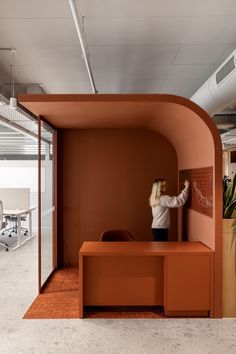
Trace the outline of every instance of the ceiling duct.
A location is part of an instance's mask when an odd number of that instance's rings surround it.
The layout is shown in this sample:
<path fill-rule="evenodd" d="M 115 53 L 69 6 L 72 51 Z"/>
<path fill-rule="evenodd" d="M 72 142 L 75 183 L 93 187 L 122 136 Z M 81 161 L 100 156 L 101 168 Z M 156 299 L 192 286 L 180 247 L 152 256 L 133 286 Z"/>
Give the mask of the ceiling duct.
<path fill-rule="evenodd" d="M 39 83 L 34 83 L 15 83 L 15 93 L 16 95 L 21 94 L 44 94 L 46 93 Z M 11 83 L 4 83 L 4 88 L 2 92 L 5 97 L 10 97 L 11 89 Z"/>
<path fill-rule="evenodd" d="M 236 99 L 236 49 L 230 55 L 214 73 L 210 77 L 195 93 L 190 99 L 201 107 L 211 116 L 219 112 L 226 107 L 232 104 Z"/>
<path fill-rule="evenodd" d="M 217 114 L 212 117 L 214 122 L 216 125 L 221 134 L 225 133 L 231 130 L 236 128 L 236 115 L 234 114 Z"/>

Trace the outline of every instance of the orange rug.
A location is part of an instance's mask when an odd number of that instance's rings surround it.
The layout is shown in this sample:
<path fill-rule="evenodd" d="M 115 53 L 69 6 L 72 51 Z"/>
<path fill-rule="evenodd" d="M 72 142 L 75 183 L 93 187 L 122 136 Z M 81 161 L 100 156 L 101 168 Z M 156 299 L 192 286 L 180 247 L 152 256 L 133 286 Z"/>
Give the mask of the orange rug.
<path fill-rule="evenodd" d="M 64 268 L 55 272 L 52 277 L 47 284 L 45 288 L 42 293 L 38 295 L 26 313 L 23 318 L 26 319 L 57 319 L 78 318 L 79 316 L 78 312 L 79 304 L 79 275 L 78 268 Z"/>
<path fill-rule="evenodd" d="M 68 319 L 79 318 L 79 275 L 78 268 L 64 268 L 55 272 L 42 293 L 38 295 L 24 316 L 24 319 Z M 91 307 L 85 309 L 85 318 L 161 318 L 166 317 L 162 307 Z"/>
<path fill-rule="evenodd" d="M 165 314 L 162 307 L 138 307 L 134 306 L 136 307 L 92 307 L 86 308 L 85 313 L 85 317 L 88 318 L 103 318 L 130 319 L 138 319 L 143 318 L 141 319 L 154 318 L 166 318 Z"/>

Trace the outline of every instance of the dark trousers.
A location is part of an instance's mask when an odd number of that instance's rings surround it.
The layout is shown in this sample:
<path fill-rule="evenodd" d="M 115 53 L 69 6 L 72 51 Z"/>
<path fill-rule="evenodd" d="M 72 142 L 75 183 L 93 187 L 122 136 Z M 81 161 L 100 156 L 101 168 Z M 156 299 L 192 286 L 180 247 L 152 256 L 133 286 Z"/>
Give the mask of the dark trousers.
<path fill-rule="evenodd" d="M 168 241 L 168 229 L 166 228 L 152 228 L 153 238 L 154 236 L 154 241 L 159 241 L 163 242 L 164 241 Z"/>

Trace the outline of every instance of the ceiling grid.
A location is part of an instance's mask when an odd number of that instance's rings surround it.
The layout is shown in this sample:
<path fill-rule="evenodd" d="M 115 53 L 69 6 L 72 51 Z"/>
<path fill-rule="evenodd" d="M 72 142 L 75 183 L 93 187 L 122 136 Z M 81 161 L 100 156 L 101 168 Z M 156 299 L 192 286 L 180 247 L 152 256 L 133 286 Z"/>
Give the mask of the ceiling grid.
<path fill-rule="evenodd" d="M 160 93 L 173 94 L 190 98 L 236 47 L 236 2 L 232 0 L 177 0 L 128 0 L 77 0 L 89 56 L 89 60 L 98 93 Z M 1 11 L 0 16 L 0 47 L 16 47 L 15 66 L 15 85 L 28 84 L 38 84 L 47 94 L 70 94 L 91 93 L 91 88 L 85 64 L 68 0 L 0 0 Z M 0 52 L 0 90 L 10 83 L 10 58 L 9 53 Z M 20 124 L 26 129 L 34 129 L 31 122 L 26 121 Z"/>

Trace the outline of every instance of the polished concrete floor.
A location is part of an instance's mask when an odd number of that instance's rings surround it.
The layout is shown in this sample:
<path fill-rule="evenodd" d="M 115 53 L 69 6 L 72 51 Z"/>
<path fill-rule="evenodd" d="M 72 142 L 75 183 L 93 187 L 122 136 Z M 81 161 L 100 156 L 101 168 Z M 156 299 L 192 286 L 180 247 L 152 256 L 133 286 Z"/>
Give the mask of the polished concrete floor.
<path fill-rule="evenodd" d="M 87 354 L 121 354 L 125 353 L 140 354 L 158 353 L 173 354 L 183 353 L 192 354 L 227 354 L 236 354 L 236 320 L 225 319 L 221 320 L 205 319 L 138 319 L 122 320 L 118 319 L 48 320 L 23 320 L 22 317 L 37 294 L 37 239 L 35 238 L 14 252 L 0 252 L 0 354 L 72 354 L 76 353 Z"/>

